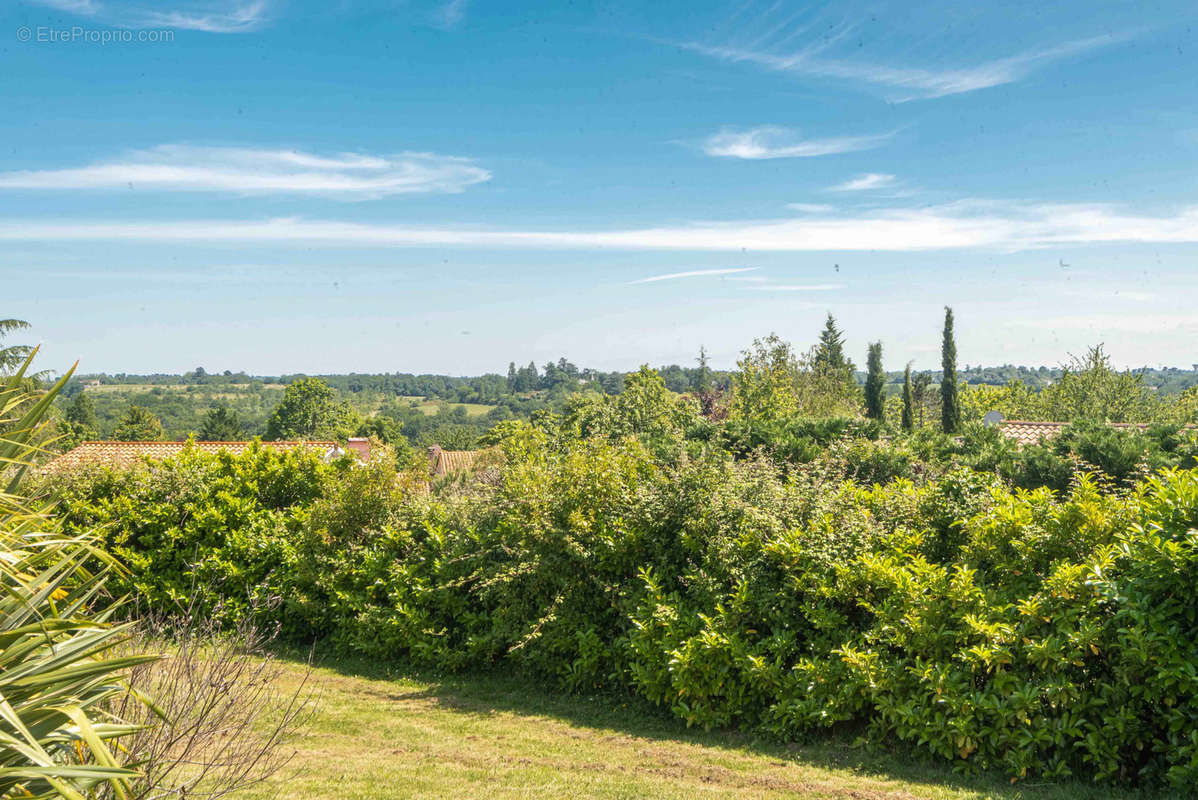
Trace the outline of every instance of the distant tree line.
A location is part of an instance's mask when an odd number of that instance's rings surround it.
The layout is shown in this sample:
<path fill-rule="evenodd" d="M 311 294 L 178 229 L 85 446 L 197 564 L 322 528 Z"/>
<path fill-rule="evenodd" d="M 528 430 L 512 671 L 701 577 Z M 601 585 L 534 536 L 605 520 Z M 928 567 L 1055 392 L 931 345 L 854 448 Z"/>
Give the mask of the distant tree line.
<path fill-rule="evenodd" d="M 316 438 L 375 437 L 404 451 L 435 445 L 456 448 L 472 447 L 497 423 L 573 413 L 576 398 L 617 398 L 627 391 L 630 373 L 580 368 L 564 357 L 544 364 L 510 362 L 505 374 L 460 377 L 428 374 L 375 374 L 250 376 L 243 371 L 216 374 L 199 367 L 182 375 L 86 375 L 70 380 L 58 404 L 59 449 L 93 437 L 129 440 L 178 439 L 194 436 L 203 440 Z M 704 419 L 756 420 L 768 424 L 791 418 L 863 417 L 880 425 L 912 431 L 931 425 L 951 434 L 993 410 L 1010 418 L 1152 422 L 1188 418 L 1186 408 L 1198 401 L 1198 371 L 1177 369 L 1115 370 L 1101 345 L 1059 367 L 958 367 L 952 309 L 944 309 L 940 371 L 885 370 L 883 341 L 868 343 L 861 372 L 845 349 L 845 335 L 830 313 L 811 348 L 801 352 L 772 333 L 745 350 L 733 371 L 712 370 L 702 347 L 694 366 L 669 365 L 652 371 L 666 392 L 692 398 Z M 0 335 L 23 330 L 20 320 L 0 320 Z M 29 350 L 12 344 L 4 351 L 15 357 Z"/>

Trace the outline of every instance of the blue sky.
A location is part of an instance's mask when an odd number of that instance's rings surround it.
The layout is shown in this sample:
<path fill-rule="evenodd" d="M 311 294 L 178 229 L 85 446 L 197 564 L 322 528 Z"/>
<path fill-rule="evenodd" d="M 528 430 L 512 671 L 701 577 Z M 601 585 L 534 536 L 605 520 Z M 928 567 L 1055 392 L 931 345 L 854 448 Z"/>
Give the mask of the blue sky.
<path fill-rule="evenodd" d="M 984 3 L 590 2 L 558 3 L 243 0 L 22 0 L 0 10 L 3 110 L 0 123 L 0 274 L 11 291 L 3 315 L 29 319 L 49 367 L 118 372 L 245 369 L 254 373 L 388 371 L 472 374 L 561 357 L 603 369 L 692 362 L 701 344 L 724 367 L 755 337 L 774 331 L 806 348 L 831 310 L 860 362 L 868 341 L 883 340 L 888 368 L 936 367 L 942 306 L 956 309 L 961 363 L 1055 364 L 1101 340 L 1121 365 L 1198 363 L 1198 107 L 1194 102 L 1197 12 L 1191 3 Z"/>

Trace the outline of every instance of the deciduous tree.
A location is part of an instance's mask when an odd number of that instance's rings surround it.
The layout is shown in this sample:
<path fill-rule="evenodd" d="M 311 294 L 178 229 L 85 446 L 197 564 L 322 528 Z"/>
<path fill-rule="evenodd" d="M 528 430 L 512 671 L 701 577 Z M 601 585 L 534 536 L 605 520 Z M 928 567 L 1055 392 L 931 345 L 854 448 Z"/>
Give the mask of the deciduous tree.
<path fill-rule="evenodd" d="M 1129 370 L 1121 372 L 1114 369 L 1102 344 L 1089 348 L 1084 357 L 1073 357 L 1063 368 L 1063 375 L 1059 381 L 1043 390 L 1041 397 L 1046 412 L 1055 420 L 1075 422 L 1079 421 L 1102 422 L 1153 422 L 1162 410 L 1160 401 L 1143 383 L 1143 374 Z"/>
<path fill-rule="evenodd" d="M 347 402 L 338 402 L 336 392 L 324 380 L 317 378 L 303 378 L 289 385 L 285 391 L 282 399 L 272 414 L 267 426 L 266 438 L 270 440 L 335 438 L 345 436 L 356 428 L 356 415 Z"/>
<path fill-rule="evenodd" d="M 52 445 L 58 450 L 63 451 L 70 450 L 82 442 L 98 438 L 98 422 L 93 401 L 86 392 L 79 392 L 67 406 L 62 418 L 56 422 L 55 439 Z"/>
<path fill-rule="evenodd" d="M 786 418 L 795 414 L 799 407 L 796 389 L 798 362 L 791 345 L 772 333 L 767 337 L 754 341 L 737 362 L 738 370 L 733 379 L 732 413 L 739 418 L 769 420 Z"/>
<path fill-rule="evenodd" d="M 95 405 L 90 395 L 85 392 L 80 392 L 72 400 L 65 412 L 65 417 L 67 421 L 80 427 L 94 432 L 98 427 Z"/>

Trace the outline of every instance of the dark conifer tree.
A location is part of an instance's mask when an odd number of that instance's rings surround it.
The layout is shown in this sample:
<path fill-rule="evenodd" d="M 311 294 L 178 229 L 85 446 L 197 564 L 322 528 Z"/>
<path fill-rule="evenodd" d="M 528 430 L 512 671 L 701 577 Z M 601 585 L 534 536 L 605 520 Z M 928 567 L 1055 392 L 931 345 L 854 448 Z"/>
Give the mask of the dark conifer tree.
<path fill-rule="evenodd" d="M 960 426 L 960 417 L 956 369 L 957 357 L 953 328 L 954 320 L 952 309 L 946 306 L 942 346 L 941 414 L 942 429 L 946 433 L 956 433 Z"/>
<path fill-rule="evenodd" d="M 882 365 L 882 346 L 881 341 L 868 345 L 867 366 L 867 375 L 864 390 L 867 417 L 880 422 L 884 420 L 885 412 L 885 377 Z"/>
<path fill-rule="evenodd" d="M 839 330 L 832 314 L 828 313 L 825 325 L 820 335 L 820 339 L 815 351 L 814 361 L 817 368 L 833 372 L 839 372 L 851 366 L 851 362 L 845 359 L 843 345 L 843 332 Z"/>
<path fill-rule="evenodd" d="M 245 438 L 245 431 L 241 420 L 236 411 L 221 405 L 209 410 L 203 422 L 197 437 L 199 441 L 238 441 Z"/>
<path fill-rule="evenodd" d="M 699 365 L 698 374 L 696 377 L 696 390 L 700 393 L 705 393 L 711 390 L 712 386 L 711 371 L 708 364 L 708 360 L 705 348 L 701 345 L 699 356 L 697 360 Z"/>
<path fill-rule="evenodd" d="M 914 430 L 914 413 L 911 374 L 910 364 L 908 363 L 905 369 L 902 398 L 903 402 L 901 424 L 902 429 L 909 432 Z"/>

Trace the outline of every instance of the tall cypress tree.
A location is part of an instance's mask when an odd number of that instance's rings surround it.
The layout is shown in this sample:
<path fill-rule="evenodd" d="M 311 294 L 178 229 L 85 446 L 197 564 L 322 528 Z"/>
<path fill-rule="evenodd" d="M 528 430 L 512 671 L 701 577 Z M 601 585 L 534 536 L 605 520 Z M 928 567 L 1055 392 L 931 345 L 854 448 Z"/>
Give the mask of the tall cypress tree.
<path fill-rule="evenodd" d="M 882 365 L 882 345 L 880 341 L 868 345 L 867 364 L 867 375 L 864 390 L 867 417 L 880 422 L 884 420 L 885 410 L 884 388 L 885 384 L 885 377 Z"/>
<path fill-rule="evenodd" d="M 901 425 L 902 429 L 909 432 L 914 430 L 914 414 L 910 362 L 905 368 L 902 398 L 903 402 Z"/>
<path fill-rule="evenodd" d="M 942 346 L 941 417 L 943 432 L 951 434 L 957 432 L 960 426 L 960 412 L 958 402 L 957 371 L 957 356 L 953 330 L 954 319 L 952 309 L 946 306 Z"/>

